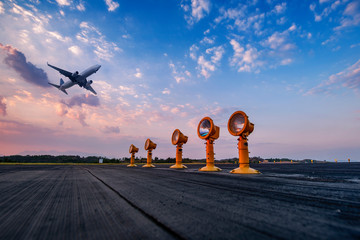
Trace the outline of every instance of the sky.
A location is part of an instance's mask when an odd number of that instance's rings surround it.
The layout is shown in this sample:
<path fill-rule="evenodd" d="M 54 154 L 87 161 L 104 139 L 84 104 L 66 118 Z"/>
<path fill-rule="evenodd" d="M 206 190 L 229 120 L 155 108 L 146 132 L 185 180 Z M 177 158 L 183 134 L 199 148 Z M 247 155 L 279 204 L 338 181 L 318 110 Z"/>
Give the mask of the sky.
<path fill-rule="evenodd" d="M 205 158 L 205 142 L 197 136 L 197 125 L 202 118 L 208 116 L 220 127 L 220 137 L 214 142 L 215 159 L 238 157 L 237 139 L 227 131 L 227 122 L 232 113 L 239 110 L 244 111 L 255 125 L 254 132 L 248 137 L 250 155 L 266 158 L 280 158 L 330 160 L 360 160 L 360 0 L 277 1 L 273 0 L 232 1 L 194 0 L 123 1 L 117 0 L 86 1 L 82 0 L 6 0 L 0 2 L 0 155 L 27 154 L 74 154 L 84 156 L 92 155 L 118 158 L 129 157 L 128 148 L 132 144 L 140 148 L 138 157 L 145 157 L 144 143 L 148 137 L 157 144 L 152 157 L 166 158 L 175 156 L 176 147 L 171 144 L 171 135 L 175 129 L 179 129 L 190 138 L 183 148 L 183 157 L 197 159 Z M 48 66 L 46 62 L 71 72 L 82 71 L 92 65 L 101 64 L 100 70 L 90 77 L 97 95 L 77 86 L 68 89 L 68 96 L 47 83 L 58 83 L 63 76 Z"/>

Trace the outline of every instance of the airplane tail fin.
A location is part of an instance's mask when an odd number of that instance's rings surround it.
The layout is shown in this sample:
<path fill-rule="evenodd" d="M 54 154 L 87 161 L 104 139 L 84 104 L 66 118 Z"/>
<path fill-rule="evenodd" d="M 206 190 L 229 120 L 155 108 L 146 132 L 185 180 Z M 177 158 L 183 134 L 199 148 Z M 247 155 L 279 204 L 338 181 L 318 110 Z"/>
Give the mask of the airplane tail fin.
<path fill-rule="evenodd" d="M 64 82 L 61 78 L 60 81 L 60 85 L 57 85 L 49 82 L 47 83 L 55 87 L 63 92 L 68 95 L 68 92 L 67 94 L 66 90 L 60 88 L 61 86 Z"/>

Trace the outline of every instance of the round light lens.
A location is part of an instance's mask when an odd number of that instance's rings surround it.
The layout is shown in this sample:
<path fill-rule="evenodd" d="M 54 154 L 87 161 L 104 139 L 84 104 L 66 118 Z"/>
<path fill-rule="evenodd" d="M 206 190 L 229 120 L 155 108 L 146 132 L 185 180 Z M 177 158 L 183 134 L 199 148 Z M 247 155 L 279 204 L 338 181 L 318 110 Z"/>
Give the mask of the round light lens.
<path fill-rule="evenodd" d="M 241 113 L 237 113 L 230 119 L 230 123 L 229 125 L 230 131 L 234 133 L 238 133 L 242 131 L 245 125 L 245 118 Z"/>
<path fill-rule="evenodd" d="M 173 134 L 172 138 L 172 142 L 175 143 L 177 143 L 179 138 L 179 131 L 175 131 Z"/>
<path fill-rule="evenodd" d="M 146 151 L 149 147 L 150 141 L 151 140 L 147 139 L 145 145 L 145 146 Z"/>
<path fill-rule="evenodd" d="M 203 137 L 207 136 L 209 133 L 211 128 L 211 124 L 209 120 L 208 119 L 204 119 L 201 123 L 199 129 L 199 134 Z"/>
<path fill-rule="evenodd" d="M 129 153 L 132 153 L 132 150 L 133 146 L 132 144 L 129 148 Z"/>

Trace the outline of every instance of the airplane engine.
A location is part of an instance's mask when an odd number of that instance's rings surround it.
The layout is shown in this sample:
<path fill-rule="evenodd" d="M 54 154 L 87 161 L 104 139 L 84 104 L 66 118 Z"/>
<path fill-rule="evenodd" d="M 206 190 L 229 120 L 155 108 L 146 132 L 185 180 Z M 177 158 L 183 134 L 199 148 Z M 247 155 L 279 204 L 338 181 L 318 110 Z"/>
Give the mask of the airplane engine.
<path fill-rule="evenodd" d="M 87 80 L 86 87 L 90 86 L 93 82 L 94 81 L 90 80 L 88 82 Z"/>
<path fill-rule="evenodd" d="M 77 77 L 79 74 L 79 72 L 77 71 L 73 73 L 72 76 L 73 77 Z"/>

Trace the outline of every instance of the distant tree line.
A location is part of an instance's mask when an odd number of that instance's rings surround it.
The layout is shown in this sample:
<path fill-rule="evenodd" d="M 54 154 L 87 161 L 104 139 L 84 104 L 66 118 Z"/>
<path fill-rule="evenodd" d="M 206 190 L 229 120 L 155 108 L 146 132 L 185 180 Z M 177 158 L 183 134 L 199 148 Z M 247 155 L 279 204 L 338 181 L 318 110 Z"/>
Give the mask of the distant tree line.
<path fill-rule="evenodd" d="M 105 163 L 118 163 L 121 161 L 118 159 L 114 159 L 116 158 L 110 159 L 105 157 L 91 156 L 86 157 L 67 155 L 54 156 L 50 155 L 28 155 L 24 156 L 18 155 L 10 155 L 12 156 L 8 156 L 0 157 L 0 162 L 15 163 L 98 163 L 99 159 L 103 159 L 104 164 Z"/>
<path fill-rule="evenodd" d="M 130 162 L 130 157 L 116 158 L 109 158 L 98 156 L 93 156 L 83 157 L 76 155 L 62 155 L 58 156 L 46 155 L 28 155 L 24 156 L 20 155 L 13 155 L 7 156 L 0 157 L 0 162 L 13 163 L 99 163 L 99 159 L 103 159 L 103 163 L 126 163 Z M 287 158 L 274 158 L 264 159 L 258 156 L 249 158 L 250 163 L 271 162 L 291 162 L 291 159 Z M 169 158 L 164 159 L 156 157 L 151 161 L 154 163 L 175 163 L 175 158 Z M 183 158 L 183 163 L 205 163 L 207 159 L 195 159 Z M 218 163 L 227 163 L 238 164 L 238 158 L 232 158 L 228 159 L 217 160 Z M 146 163 L 147 159 L 140 157 L 135 157 L 135 163 Z M 292 160 L 304 163 L 310 163 L 312 159 L 296 160 Z"/>

